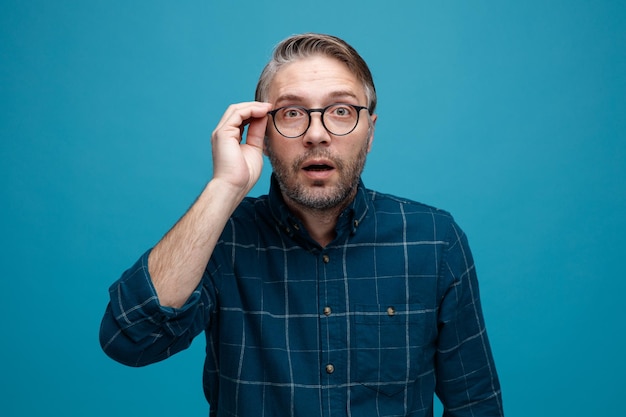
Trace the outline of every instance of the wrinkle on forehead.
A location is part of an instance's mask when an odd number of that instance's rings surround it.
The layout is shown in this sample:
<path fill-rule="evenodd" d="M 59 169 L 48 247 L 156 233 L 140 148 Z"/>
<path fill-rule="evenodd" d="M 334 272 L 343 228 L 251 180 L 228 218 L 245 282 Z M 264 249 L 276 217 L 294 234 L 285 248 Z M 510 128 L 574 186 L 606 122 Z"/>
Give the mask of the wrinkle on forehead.
<path fill-rule="evenodd" d="M 286 102 L 312 106 L 320 106 L 334 102 L 338 99 L 342 99 L 359 104 L 366 105 L 366 98 L 364 89 L 359 80 L 350 71 L 346 65 L 335 59 L 323 56 L 316 56 L 302 59 L 286 65 L 278 71 L 270 86 L 268 99 L 276 105 Z"/>

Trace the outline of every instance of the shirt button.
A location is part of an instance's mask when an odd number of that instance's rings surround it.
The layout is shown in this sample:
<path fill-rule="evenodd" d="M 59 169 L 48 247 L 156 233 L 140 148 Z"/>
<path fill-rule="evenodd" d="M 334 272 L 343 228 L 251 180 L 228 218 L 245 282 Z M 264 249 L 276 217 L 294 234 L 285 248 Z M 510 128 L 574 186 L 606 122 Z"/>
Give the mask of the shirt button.
<path fill-rule="evenodd" d="M 329 316 L 332 312 L 331 308 L 327 306 L 325 308 L 324 306 L 323 313 L 325 316 Z"/>
<path fill-rule="evenodd" d="M 394 316 L 396 313 L 395 307 L 391 306 L 387 308 L 387 312 L 388 316 Z"/>
<path fill-rule="evenodd" d="M 329 263 L 330 259 L 328 255 L 323 255 L 322 259 L 324 263 Z"/>
<path fill-rule="evenodd" d="M 331 374 L 333 373 L 335 369 L 333 368 L 335 367 L 331 364 L 327 364 L 325 368 L 326 372 L 326 373 Z"/>

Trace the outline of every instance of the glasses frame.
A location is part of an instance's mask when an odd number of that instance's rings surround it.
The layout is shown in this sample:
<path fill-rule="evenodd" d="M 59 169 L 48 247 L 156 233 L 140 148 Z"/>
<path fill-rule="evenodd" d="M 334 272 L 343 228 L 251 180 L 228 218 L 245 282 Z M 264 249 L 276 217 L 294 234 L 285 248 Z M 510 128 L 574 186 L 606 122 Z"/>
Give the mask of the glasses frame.
<path fill-rule="evenodd" d="M 367 106 L 354 105 L 354 104 L 338 102 L 329 105 L 323 108 L 314 108 L 310 109 L 302 106 L 291 105 L 279 107 L 268 112 L 267 114 L 272 116 L 273 124 L 277 132 L 282 136 L 286 138 L 293 139 L 298 138 L 306 134 L 311 125 L 311 113 L 317 112 L 320 113 L 320 119 L 325 130 L 333 136 L 345 136 L 353 132 L 359 124 L 360 116 L 360 112 L 365 109 L 370 110 Z M 351 107 L 357 112 L 356 121 L 354 127 L 348 132 L 340 134 L 333 133 L 326 125 L 324 121 L 324 114 L 328 109 L 338 105 L 343 105 Z M 288 136 L 282 133 L 276 124 L 276 118 L 275 116 L 277 112 L 287 108 L 292 108 L 301 110 L 307 113 L 308 117 L 308 122 L 307 126 L 303 132 L 296 136 Z"/>

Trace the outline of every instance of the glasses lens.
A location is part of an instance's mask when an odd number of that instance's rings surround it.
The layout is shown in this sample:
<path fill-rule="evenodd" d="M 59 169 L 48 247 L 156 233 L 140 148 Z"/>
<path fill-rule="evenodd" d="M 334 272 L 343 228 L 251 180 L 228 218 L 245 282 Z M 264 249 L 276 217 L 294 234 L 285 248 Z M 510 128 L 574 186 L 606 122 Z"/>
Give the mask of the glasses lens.
<path fill-rule="evenodd" d="M 339 103 L 340 104 L 335 104 L 327 108 L 323 115 L 324 124 L 329 132 L 339 136 L 348 134 L 356 127 L 359 117 L 359 111 L 351 105 Z"/>
<path fill-rule="evenodd" d="M 286 137 L 293 138 L 300 136 L 305 132 L 309 124 L 309 115 L 304 108 L 298 107 L 290 107 L 292 106 L 279 109 L 274 116 L 274 124 L 279 133 Z"/>

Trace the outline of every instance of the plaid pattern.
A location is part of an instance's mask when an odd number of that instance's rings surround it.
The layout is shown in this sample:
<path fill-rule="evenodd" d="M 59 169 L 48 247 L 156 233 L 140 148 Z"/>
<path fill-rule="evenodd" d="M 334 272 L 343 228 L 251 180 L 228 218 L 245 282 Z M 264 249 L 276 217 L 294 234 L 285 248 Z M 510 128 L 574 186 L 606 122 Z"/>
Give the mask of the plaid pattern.
<path fill-rule="evenodd" d="M 189 346 L 193 338 L 204 330 L 208 340 L 203 383 L 212 416 L 413 416 L 432 416 L 434 391 L 440 397 L 448 416 L 503 416 L 500 388 L 483 320 L 474 265 L 465 236 L 448 213 L 421 204 L 364 189 L 362 183 L 355 201 L 340 217 L 335 241 L 323 249 L 307 235 L 303 225 L 287 211 L 274 180 L 268 196 L 245 199 L 230 219 L 207 268 L 202 283 L 182 309 L 161 308 L 147 270 L 147 253 L 110 288 L 111 301 L 102 323 L 101 340 L 104 351 L 118 361 L 136 367 L 161 360 Z"/>

